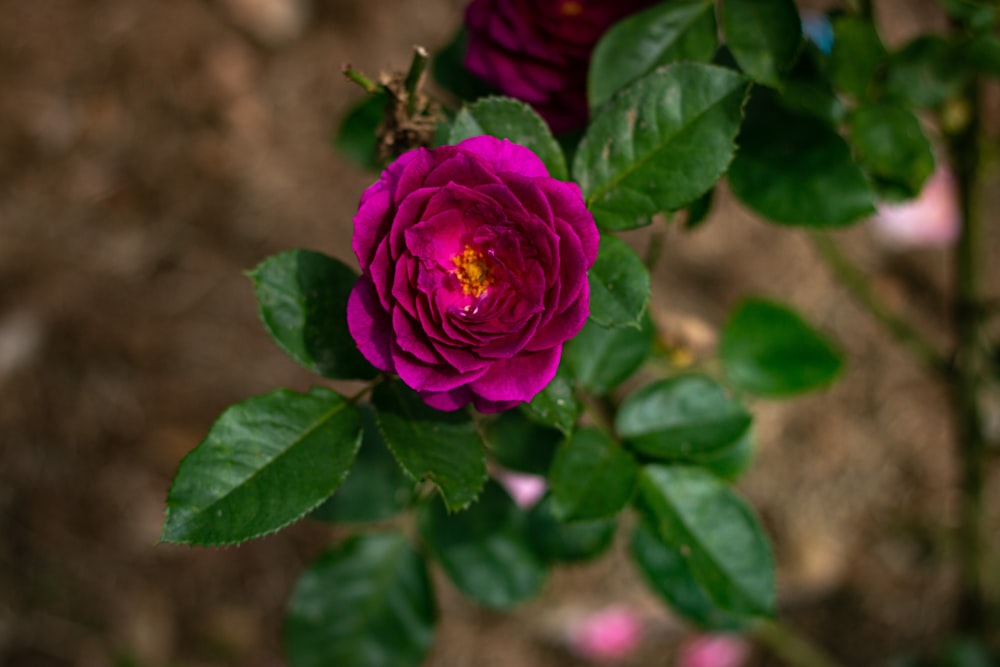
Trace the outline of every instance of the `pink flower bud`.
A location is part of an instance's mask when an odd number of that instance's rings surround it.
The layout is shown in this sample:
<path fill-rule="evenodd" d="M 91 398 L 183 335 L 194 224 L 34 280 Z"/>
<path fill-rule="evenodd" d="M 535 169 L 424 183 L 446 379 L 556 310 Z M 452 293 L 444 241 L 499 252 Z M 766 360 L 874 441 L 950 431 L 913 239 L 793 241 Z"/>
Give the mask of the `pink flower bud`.
<path fill-rule="evenodd" d="M 641 641 L 642 623 L 638 616 L 629 608 L 621 606 L 610 606 L 582 619 L 572 632 L 570 640 L 572 650 L 582 657 L 599 661 L 620 659 L 633 651 Z"/>
<path fill-rule="evenodd" d="M 684 642 L 678 654 L 677 667 L 742 667 L 749 656 L 749 646 L 746 639 L 738 635 L 716 634 L 714 635 L 697 635 Z"/>
<path fill-rule="evenodd" d="M 901 249 L 923 247 L 944 247 L 953 243 L 960 232 L 961 219 L 954 176 L 947 167 L 939 167 L 926 182 L 922 191 L 916 199 L 897 203 L 882 203 L 877 206 L 878 212 L 871 220 L 875 234 L 886 246 Z"/>

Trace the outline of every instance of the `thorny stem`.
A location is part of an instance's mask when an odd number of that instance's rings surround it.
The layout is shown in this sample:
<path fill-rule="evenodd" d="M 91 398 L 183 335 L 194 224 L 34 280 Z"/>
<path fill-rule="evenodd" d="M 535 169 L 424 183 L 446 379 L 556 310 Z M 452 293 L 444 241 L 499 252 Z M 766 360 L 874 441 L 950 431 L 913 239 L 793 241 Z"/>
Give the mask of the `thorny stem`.
<path fill-rule="evenodd" d="M 955 346 L 950 384 L 954 415 L 954 428 L 959 460 L 961 501 L 957 541 L 960 572 L 960 583 L 956 630 L 960 633 L 984 639 L 988 628 L 987 603 L 984 576 L 985 546 L 983 523 L 983 501 L 987 459 L 987 446 L 979 400 L 988 364 L 987 351 L 983 343 L 983 305 L 982 256 L 983 232 L 977 197 L 980 161 L 980 134 L 979 83 L 973 80 L 966 88 L 963 98 L 969 112 L 968 122 L 948 136 L 948 147 L 957 182 L 962 224 L 960 235 L 954 250 L 954 287 L 953 324 L 955 332 Z"/>
<path fill-rule="evenodd" d="M 860 305 L 900 343 L 910 350 L 925 367 L 940 374 L 946 374 L 949 364 L 945 357 L 918 332 L 915 328 L 885 305 L 875 294 L 866 275 L 852 263 L 843 253 L 832 238 L 824 234 L 818 233 L 810 235 L 814 244 L 822 258 L 847 290 L 853 295 Z"/>
<path fill-rule="evenodd" d="M 764 620 L 757 623 L 753 628 L 751 634 L 754 639 L 774 654 L 789 664 L 799 667 L 840 667 L 838 663 L 824 653 L 809 641 L 789 627 L 777 621 Z"/>

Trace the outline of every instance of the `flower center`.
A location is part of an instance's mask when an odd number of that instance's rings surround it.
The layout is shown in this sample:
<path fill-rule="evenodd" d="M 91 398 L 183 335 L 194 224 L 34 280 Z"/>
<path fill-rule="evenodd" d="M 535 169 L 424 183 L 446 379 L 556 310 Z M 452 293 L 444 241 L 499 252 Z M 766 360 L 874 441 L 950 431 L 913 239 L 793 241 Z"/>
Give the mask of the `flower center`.
<path fill-rule="evenodd" d="M 562 15 L 569 17 L 574 17 L 580 15 L 583 11 L 583 7 L 581 3 L 573 0 L 570 0 L 562 3 L 559 10 Z"/>
<path fill-rule="evenodd" d="M 461 284 L 464 295 L 479 297 L 493 284 L 492 268 L 483 253 L 467 245 L 463 252 L 453 257 L 452 261 L 456 267 L 455 274 Z"/>

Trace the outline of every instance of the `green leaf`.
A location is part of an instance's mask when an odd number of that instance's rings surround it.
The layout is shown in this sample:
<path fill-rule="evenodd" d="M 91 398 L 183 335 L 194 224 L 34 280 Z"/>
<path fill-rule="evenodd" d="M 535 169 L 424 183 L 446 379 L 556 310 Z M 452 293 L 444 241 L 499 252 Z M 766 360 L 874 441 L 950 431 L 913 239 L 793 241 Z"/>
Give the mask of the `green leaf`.
<path fill-rule="evenodd" d="M 640 473 L 637 506 L 659 539 L 683 554 L 695 579 L 716 605 L 727 611 L 743 615 L 770 615 L 774 612 L 775 596 L 774 563 L 768 541 L 749 507 L 719 479 L 701 468 L 682 466 L 649 465 Z"/>
<path fill-rule="evenodd" d="M 636 564 L 652 590 L 665 599 L 676 612 L 701 628 L 719 631 L 740 630 L 746 626 L 746 622 L 716 606 L 695 579 L 682 553 L 676 548 L 666 543 L 658 537 L 655 530 L 642 521 L 635 526 L 631 543 L 631 553 Z"/>
<path fill-rule="evenodd" d="M 730 447 L 746 432 L 752 420 L 751 415 L 715 381 L 703 375 L 682 375 L 646 385 L 629 396 L 621 406 L 615 420 L 615 431 L 637 451 L 647 456 L 658 458 L 683 458 L 695 455 L 710 456 Z"/>
<path fill-rule="evenodd" d="M 735 308 L 723 330 L 720 346 L 720 357 L 725 373 L 733 384 L 741 390 L 761 396 L 780 397 L 797 394 L 827 385 L 835 379 L 842 367 L 841 357 L 833 345 L 791 310 L 779 304 L 759 299 L 746 299 Z"/>
<path fill-rule="evenodd" d="M 495 482 L 486 485 L 479 500 L 467 510 L 450 516 L 442 504 L 435 502 L 422 506 L 417 517 L 421 537 L 456 587 L 473 600 L 493 609 L 508 609 L 539 593 L 547 575 L 546 564 L 530 545 L 526 536 L 526 515 Z"/>
<path fill-rule="evenodd" d="M 890 57 L 887 91 L 891 97 L 917 107 L 936 108 L 958 95 L 969 79 L 970 73 L 963 65 L 961 49 L 957 44 L 941 36 L 923 35 L 910 42 Z"/>
<path fill-rule="evenodd" d="M 646 310 L 650 295 L 650 279 L 649 272 L 637 254 L 622 240 L 608 233 L 601 236 L 597 260 L 588 273 L 590 292 L 590 318 L 605 327 L 616 327 L 629 326 L 640 329 L 642 316 Z"/>
<path fill-rule="evenodd" d="M 486 97 L 461 110 L 455 118 L 448 141 L 454 144 L 471 137 L 486 135 L 509 140 L 530 149 L 543 161 L 551 177 L 561 180 L 568 180 L 568 171 L 562 150 L 552 135 L 546 122 L 527 104 L 507 97 Z"/>
<path fill-rule="evenodd" d="M 362 418 L 363 434 L 360 450 L 349 475 L 334 495 L 312 513 L 311 518 L 332 522 L 368 522 L 385 520 L 397 515 L 411 504 L 414 494 L 414 482 L 400 469 L 377 427 L 374 410 L 368 405 L 363 405 L 358 408 Z"/>
<path fill-rule="evenodd" d="M 976 32 L 986 32 L 995 26 L 1000 8 L 994 0 L 943 0 L 942 4 L 951 16 L 964 22 Z"/>
<path fill-rule="evenodd" d="M 725 173 L 735 149 L 733 140 L 739 128 L 748 81 L 730 69 L 698 63 L 675 63 L 656 70 L 633 83 L 596 112 L 575 155 L 573 172 L 599 225 L 607 229 L 632 229 L 649 223 L 656 212 L 677 210 L 691 203 L 709 189 Z"/>
<path fill-rule="evenodd" d="M 1000 79 L 1000 38 L 995 35 L 981 35 L 970 41 L 964 48 L 964 61 L 978 73 Z"/>
<path fill-rule="evenodd" d="M 378 139 L 376 134 L 377 129 L 383 118 L 387 98 L 383 92 L 367 96 L 350 109 L 343 119 L 338 129 L 334 143 L 335 147 L 348 158 L 360 166 L 377 171 L 380 166 L 377 154 Z"/>
<path fill-rule="evenodd" d="M 741 476 L 749 467 L 753 459 L 755 446 L 752 434 L 752 430 L 748 429 L 736 442 L 729 447 L 710 455 L 695 454 L 689 457 L 690 461 L 708 470 L 718 477 L 725 480 L 734 480 Z"/>
<path fill-rule="evenodd" d="M 491 85 L 472 74 L 465 68 L 464 62 L 467 40 L 465 28 L 458 30 L 449 43 L 434 55 L 431 66 L 433 77 L 438 84 L 461 100 L 470 100 L 497 93 Z"/>
<path fill-rule="evenodd" d="M 317 252 L 306 250 L 292 250 L 267 258 L 248 274 L 254 285 L 261 317 L 267 330 L 278 346 L 308 370 L 328 378 L 347 379 L 371 379 L 378 373 L 361 355 L 348 329 L 346 317 L 346 304 L 357 277 L 356 273 L 341 261 Z"/>
<path fill-rule="evenodd" d="M 685 230 L 692 230 L 698 228 L 707 220 L 711 210 L 714 198 L 715 188 L 713 187 L 691 204 L 688 209 L 688 214 L 684 224 Z"/>
<path fill-rule="evenodd" d="M 564 358 L 571 367 L 581 386 L 590 392 L 599 395 L 606 394 L 623 382 L 639 369 L 650 353 L 654 330 L 648 311 L 643 318 L 641 328 L 608 328 L 589 320 L 579 334 L 564 346 Z"/>
<path fill-rule="evenodd" d="M 591 109 L 595 109 L 612 97 L 614 93 L 662 65 L 678 61 L 692 61 L 705 62 L 710 61 L 717 47 L 716 26 L 713 3 L 705 0 L 659 3 L 641 12 L 632 15 L 617 23 L 603 36 L 594 49 L 588 75 L 588 96 Z"/>
<path fill-rule="evenodd" d="M 599 519 L 613 516 L 627 504 L 633 493 L 637 474 L 636 463 L 628 453 L 599 430 L 592 428 L 580 428 L 558 450 L 550 472 L 550 484 L 552 499 L 552 512 L 558 517 L 565 520 Z"/>
<path fill-rule="evenodd" d="M 432 644 L 436 614 L 433 592 L 424 561 L 399 533 L 382 533 L 353 537 L 323 554 L 302 574 L 291 596 L 284 629 L 286 656 L 291 667 L 417 667 L 422 663 Z"/>
<path fill-rule="evenodd" d="M 812 116 L 835 128 L 841 124 L 846 114 L 845 104 L 836 93 L 817 60 L 823 56 L 815 49 L 810 47 L 803 51 L 792 70 L 784 82 L 784 86 L 777 101 L 784 107 L 794 113 L 802 113 Z"/>
<path fill-rule="evenodd" d="M 762 217 L 780 224 L 814 227 L 843 227 L 874 212 L 874 194 L 862 170 L 853 161 L 849 147 L 842 137 L 827 124 L 810 116 L 790 112 L 781 107 L 767 94 L 755 95 L 748 108 L 747 117 L 739 138 L 740 149 L 729 170 L 729 182 L 734 195 Z"/>
<path fill-rule="evenodd" d="M 802 25 L 794 0 L 723 0 L 721 8 L 721 21 L 726 43 L 737 63 L 754 81 L 774 87 L 780 87 L 784 76 L 791 68 L 799 49 L 802 39 Z"/>
<path fill-rule="evenodd" d="M 579 562 L 592 559 L 605 551 L 612 544 L 617 526 L 616 519 L 601 519 L 581 521 L 564 521 L 557 517 L 552 508 L 551 496 L 546 496 L 543 500 L 535 505 L 528 514 L 528 535 L 536 550 L 551 562 Z"/>
<path fill-rule="evenodd" d="M 522 412 L 515 410 L 508 410 L 485 424 L 484 430 L 484 438 L 494 459 L 504 467 L 512 470 L 539 475 L 547 474 L 557 447 L 564 435 L 557 430 L 540 425 L 532 421 Z"/>
<path fill-rule="evenodd" d="M 883 74 L 888 58 L 888 54 L 872 21 L 853 16 L 844 16 L 836 19 L 833 24 L 835 38 L 829 60 L 827 64 L 830 78 L 835 87 L 862 101 L 872 98 L 875 85 Z"/>
<path fill-rule="evenodd" d="M 417 481 L 427 479 L 437 487 L 449 511 L 455 512 L 465 508 L 476 498 L 486 480 L 487 475 L 483 442 L 468 414 L 462 411 L 448 413 L 435 410 L 426 405 L 415 393 L 397 382 L 380 384 L 373 393 L 373 401 L 380 430 L 386 443 L 404 471 Z"/>
<path fill-rule="evenodd" d="M 935 163 L 931 144 L 924 132 L 916 115 L 910 109 L 890 104 L 859 107 L 850 116 L 851 140 L 861 162 L 877 182 L 885 183 L 902 192 L 906 198 L 914 198 L 920 193 L 925 181 L 933 172 Z"/>
<path fill-rule="evenodd" d="M 539 393 L 528 403 L 520 405 L 521 409 L 531 420 L 542 425 L 553 427 L 565 435 L 569 435 L 575 426 L 577 419 L 583 410 L 574 394 L 574 383 L 566 367 L 566 363 L 561 363 L 555 377 L 543 391 Z"/>
<path fill-rule="evenodd" d="M 167 516 L 161 540 L 168 542 L 207 546 L 232 545 L 277 531 L 316 508 L 345 480 L 361 441 L 361 419 L 356 409 L 340 396 L 327 389 L 315 388 L 304 395 L 282 389 L 230 406 L 214 424 L 204 440 L 182 460 L 167 499 Z"/>

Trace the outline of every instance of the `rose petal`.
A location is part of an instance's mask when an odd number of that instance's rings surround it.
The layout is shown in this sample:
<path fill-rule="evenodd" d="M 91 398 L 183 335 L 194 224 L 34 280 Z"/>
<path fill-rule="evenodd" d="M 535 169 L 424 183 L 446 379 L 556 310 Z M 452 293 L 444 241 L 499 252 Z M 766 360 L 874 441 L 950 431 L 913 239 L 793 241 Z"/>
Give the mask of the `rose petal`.
<path fill-rule="evenodd" d="M 375 367 L 386 372 L 394 372 L 395 370 L 390 352 L 391 334 L 391 321 L 386 311 L 382 309 L 374 287 L 368 277 L 363 275 L 358 279 L 349 297 L 347 307 L 347 321 L 349 330 L 363 356 Z"/>
<path fill-rule="evenodd" d="M 426 404 L 433 408 L 444 411 L 453 411 L 463 407 L 469 403 L 474 397 L 471 390 L 466 386 L 462 386 L 446 392 L 437 392 L 423 391 L 419 392 L 420 397 L 424 400 Z"/>
<path fill-rule="evenodd" d="M 547 177 L 548 172 L 544 164 L 538 156 L 529 149 L 513 143 L 506 139 L 499 139 L 485 134 L 467 139 L 457 144 L 456 148 L 474 156 L 490 164 L 496 172 L 510 171 L 524 176 Z"/>
<path fill-rule="evenodd" d="M 404 350 L 396 344 L 391 344 L 390 351 L 395 368 L 401 379 L 410 387 L 417 391 L 448 391 L 460 386 L 467 385 L 476 380 L 487 372 L 487 367 L 463 373 L 445 364 L 438 365 L 425 363 Z"/>
<path fill-rule="evenodd" d="M 497 360 L 485 374 L 471 384 L 472 391 L 482 398 L 493 401 L 529 401 L 539 392 L 546 387 L 556 374 L 562 349 L 560 346 L 536 352 L 526 352 L 509 359 Z"/>

